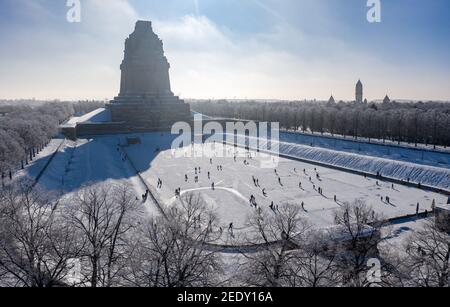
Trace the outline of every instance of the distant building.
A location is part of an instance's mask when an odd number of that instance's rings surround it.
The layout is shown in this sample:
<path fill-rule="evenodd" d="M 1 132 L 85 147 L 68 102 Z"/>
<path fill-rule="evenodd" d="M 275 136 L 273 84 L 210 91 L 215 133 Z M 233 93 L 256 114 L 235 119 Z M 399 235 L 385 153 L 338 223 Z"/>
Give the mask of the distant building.
<path fill-rule="evenodd" d="M 387 94 L 383 101 L 383 103 L 390 103 L 391 101 L 389 97 L 388 96 Z"/>
<path fill-rule="evenodd" d="M 363 103 L 363 85 L 361 81 L 359 79 L 356 85 L 356 97 L 355 101 L 358 103 Z"/>
<path fill-rule="evenodd" d="M 329 100 L 328 103 L 331 104 L 335 104 L 335 100 L 333 96 L 334 95 L 332 95 Z"/>

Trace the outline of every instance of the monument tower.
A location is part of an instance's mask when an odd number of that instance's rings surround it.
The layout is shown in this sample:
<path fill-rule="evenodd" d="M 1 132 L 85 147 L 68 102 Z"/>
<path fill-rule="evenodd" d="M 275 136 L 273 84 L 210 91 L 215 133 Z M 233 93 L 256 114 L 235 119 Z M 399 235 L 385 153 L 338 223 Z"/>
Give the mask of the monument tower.
<path fill-rule="evenodd" d="M 150 131 L 169 130 L 174 123 L 180 121 L 191 121 L 190 106 L 173 94 L 171 90 L 169 71 L 170 65 L 164 54 L 163 43 L 153 31 L 151 21 L 137 21 L 134 32 L 125 40 L 124 58 L 121 67 L 121 77 L 120 94 L 108 105 L 113 123 L 122 123 L 129 131 Z"/>

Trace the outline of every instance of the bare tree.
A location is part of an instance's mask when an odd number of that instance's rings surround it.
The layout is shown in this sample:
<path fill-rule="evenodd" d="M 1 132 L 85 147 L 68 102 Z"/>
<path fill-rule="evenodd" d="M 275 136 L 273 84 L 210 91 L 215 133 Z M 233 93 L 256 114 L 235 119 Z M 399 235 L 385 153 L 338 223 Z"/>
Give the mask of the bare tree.
<path fill-rule="evenodd" d="M 450 234 L 438 230 L 432 221 L 428 221 L 424 228 L 414 233 L 407 244 L 406 251 L 407 255 L 403 262 L 404 271 L 408 277 L 407 285 L 423 287 L 450 287 Z"/>
<path fill-rule="evenodd" d="M 101 184 L 84 188 L 77 193 L 67 206 L 66 220 L 77 230 L 79 236 L 86 240 L 82 259 L 88 259 L 87 264 L 83 266 L 83 274 L 85 278 L 85 284 L 92 287 L 108 287 L 116 285 L 123 269 L 129 239 L 133 237 L 131 232 L 139 223 L 137 203 L 128 186 L 124 185 L 113 185 Z"/>
<path fill-rule="evenodd" d="M 300 218 L 300 211 L 298 206 L 290 204 L 285 204 L 279 207 L 279 211 L 267 211 L 262 209 L 256 210 L 254 214 L 249 216 L 246 227 L 248 227 L 246 239 L 248 245 L 255 245 L 254 253 L 249 253 L 245 250 L 242 254 L 246 259 L 246 263 L 242 266 L 242 270 L 237 276 L 245 285 L 263 287 L 296 286 L 297 280 L 291 277 L 294 271 L 292 265 L 297 255 L 291 251 L 297 247 L 292 241 L 306 231 L 307 225 Z"/>
<path fill-rule="evenodd" d="M 140 238 L 133 247 L 133 253 L 129 259 L 128 271 L 125 277 L 128 285 L 144 287 L 176 287 L 209 286 L 218 285 L 221 271 L 221 262 L 218 253 L 219 248 L 210 245 L 218 240 L 220 234 L 217 230 L 217 220 L 215 214 L 209 210 L 200 197 L 191 193 L 182 197 L 178 204 L 167 210 L 165 217 L 161 216 L 152 218 L 141 229 Z"/>
<path fill-rule="evenodd" d="M 58 209 L 58 203 L 49 200 L 47 191 L 40 190 L 38 186 L 32 190 L 28 184 L 17 187 L 9 187 L 2 190 L 0 200 L 1 209 L 0 214 L 0 270 L 3 274 L 2 279 L 2 286 L 50 287 L 68 285 L 67 279 L 69 272 L 74 268 L 70 260 L 78 257 L 80 253 L 79 240 L 74 232 L 61 219 Z"/>
<path fill-rule="evenodd" d="M 412 143 L 422 142 L 426 144 L 432 141 L 434 145 L 448 146 L 450 142 L 450 134 L 445 132 L 449 129 L 447 124 L 450 120 L 450 104 L 442 102 L 422 102 L 398 103 L 394 102 L 382 104 L 375 103 L 361 104 L 340 102 L 333 104 L 323 101 L 288 101 L 258 102 L 254 101 L 234 102 L 224 100 L 216 101 L 194 101 L 190 102 L 193 109 L 206 115 L 253 120 L 262 120 L 270 122 L 279 122 L 281 128 L 288 129 L 301 127 L 302 131 L 338 133 L 344 136 L 350 135 L 356 137 L 375 138 L 400 142 L 405 141 Z"/>
<path fill-rule="evenodd" d="M 343 276 L 343 284 L 347 286 L 354 286 L 358 287 L 371 286 L 371 282 L 368 279 L 368 270 L 367 261 L 371 258 L 375 257 L 379 258 L 378 244 L 382 241 L 380 231 L 382 226 L 384 225 L 383 218 L 361 200 L 355 200 L 352 204 L 346 203 L 335 214 L 335 220 L 336 226 L 330 229 L 330 235 L 336 243 L 335 248 L 331 253 L 336 253 L 336 261 L 340 269 Z"/>
<path fill-rule="evenodd" d="M 326 253 L 330 247 L 329 237 L 318 231 L 308 231 L 302 238 L 299 242 L 298 248 L 293 252 L 294 256 L 290 265 L 288 277 L 290 286 L 311 287 L 333 287 L 341 285 L 341 276 L 338 265 L 335 261 L 336 255 L 333 253 Z"/>

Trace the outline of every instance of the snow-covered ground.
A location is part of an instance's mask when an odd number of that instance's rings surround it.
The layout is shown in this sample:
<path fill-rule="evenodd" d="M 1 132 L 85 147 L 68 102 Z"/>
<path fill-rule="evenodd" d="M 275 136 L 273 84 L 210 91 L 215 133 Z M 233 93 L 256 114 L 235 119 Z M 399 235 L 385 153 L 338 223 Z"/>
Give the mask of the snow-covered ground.
<path fill-rule="evenodd" d="M 399 146 L 395 143 L 389 143 L 384 144 L 372 141 L 371 144 L 362 140 L 358 141 L 351 139 L 346 139 L 335 137 L 307 134 L 291 132 L 280 132 L 280 142 L 292 143 L 311 146 L 358 154 L 384 158 L 393 160 L 410 162 L 414 163 L 450 169 L 450 150 L 441 148 L 441 149 L 434 151 L 419 144 L 417 149 L 412 146 Z"/>
<path fill-rule="evenodd" d="M 269 142 L 272 144 L 277 144 L 279 152 L 284 155 L 334 166 L 346 169 L 359 171 L 374 174 L 379 173 L 386 177 L 401 180 L 413 182 L 443 189 L 450 190 L 450 169 L 447 168 L 418 164 L 411 162 L 402 161 L 369 155 L 359 154 L 304 145 L 288 142 L 279 141 L 281 142 Z M 259 139 L 259 148 L 269 148 L 267 140 Z M 248 140 L 240 139 L 236 140 L 244 145 L 248 144 Z M 450 157 L 450 153 L 445 155 Z"/>
<path fill-rule="evenodd" d="M 313 133 L 309 131 L 302 132 L 304 131 L 287 130 L 283 129 L 281 133 L 291 134 L 295 134 L 294 138 L 299 134 L 299 138 L 308 137 L 313 137 L 316 139 L 326 138 L 329 139 L 326 143 L 334 145 L 334 140 L 336 139 L 339 141 L 344 141 L 343 145 L 347 143 L 368 143 L 368 145 L 393 146 L 391 147 L 399 148 L 397 147 L 408 149 L 424 151 L 432 151 L 437 152 L 450 153 L 450 149 L 449 147 L 429 145 L 421 143 L 413 144 L 415 143 L 400 142 L 389 140 L 384 140 L 372 138 L 370 139 L 362 137 L 355 138 L 351 136 L 343 136 L 338 134 L 322 133 L 324 134 L 317 133 Z M 359 148 L 358 144 L 355 147 Z"/>
<path fill-rule="evenodd" d="M 29 165 L 26 165 L 24 170 L 20 169 L 14 175 L 14 182 L 28 176 L 35 179 L 44 168 L 51 158 L 54 153 L 59 147 L 63 148 L 65 141 L 64 139 L 57 139 L 52 139 L 46 147 L 38 154 L 36 156 L 33 161 L 29 162 Z"/>
<path fill-rule="evenodd" d="M 99 183 L 112 184 L 119 184 L 124 183 L 129 184 L 139 199 L 146 189 L 128 162 L 124 160 L 123 153 L 117 150 L 117 145 L 120 141 L 120 137 L 116 136 L 109 136 L 90 139 L 80 139 L 75 142 L 68 140 L 64 141 L 64 146 L 61 147 L 39 181 L 41 187 L 53 192 L 57 195 L 67 197 L 81 188 L 85 186 L 92 185 Z M 41 169 L 37 167 L 26 168 L 21 176 L 25 175 L 35 178 L 37 171 Z M 150 214 L 160 214 L 156 207 L 149 201 L 143 204 Z M 41 166 L 47 161 L 48 157 L 46 156 L 41 159 L 37 159 L 35 164 Z M 57 149 L 54 145 L 53 151 Z"/>
<path fill-rule="evenodd" d="M 211 162 L 209 157 L 183 157 L 183 149 L 178 149 L 178 157 L 173 157 L 176 153 L 168 148 L 170 138 L 156 134 L 140 135 L 142 143 L 125 149 L 130 158 L 141 172 L 145 180 L 152 186 L 156 186 L 159 177 L 163 182 L 163 187 L 157 191 L 161 200 L 168 206 L 175 202 L 175 189 L 181 188 L 182 193 L 197 193 L 217 211 L 224 227 L 233 222 L 237 231 L 244 230 L 246 217 L 255 209 L 250 206 L 249 200 L 251 195 L 255 196 L 257 204 L 268 211 L 272 201 L 276 204 L 291 203 L 300 206 L 303 201 L 305 209 L 302 215 L 312 224 L 319 227 L 328 226 L 333 223 L 333 213 L 345 202 L 351 202 L 358 198 L 363 200 L 388 218 L 401 216 L 415 213 L 416 204 L 420 203 L 421 211 L 430 210 L 433 199 L 439 204 L 445 203 L 447 198 L 443 195 L 394 184 L 394 190 L 391 183 L 376 180 L 345 172 L 286 159 L 281 159 L 277 170 L 261 168 L 259 158 L 247 159 L 243 149 L 237 149 L 243 157 L 238 157 L 235 162 L 233 157 L 213 158 Z M 200 167 L 199 182 L 194 182 L 196 168 Z M 254 185 L 252 175 L 259 180 L 259 187 Z M 192 150 L 201 152 L 201 145 L 195 145 Z M 233 151 L 233 147 L 227 146 L 225 151 Z M 320 186 L 323 190 L 323 196 L 317 191 Z M 390 204 L 385 201 L 386 195 L 390 197 Z M 244 159 L 250 164 L 245 166 Z M 267 196 L 262 195 L 264 188 Z M 217 166 L 222 166 L 222 170 L 218 170 Z M 215 191 L 211 186 L 214 181 Z M 333 200 L 337 195 L 337 203 Z M 281 184 L 277 179 L 281 177 Z M 301 181 L 302 188 L 298 187 Z M 321 178 L 316 177 L 317 172 Z M 207 178 L 210 171 L 210 179 Z M 188 180 L 184 180 L 187 174 Z"/>
<path fill-rule="evenodd" d="M 81 139 L 75 142 L 66 141 L 38 183 L 49 190 L 59 191 L 67 195 L 86 185 L 102 182 L 130 184 L 137 197 L 141 196 L 146 188 L 135 172 L 134 167 L 138 169 L 144 179 L 164 205 L 171 206 L 175 204 L 175 190 L 181 188 L 181 194 L 192 193 L 200 195 L 208 204 L 216 210 L 223 228 L 227 230 L 229 223 L 233 223 L 236 234 L 244 234 L 247 230 L 245 223 L 247 216 L 255 210 L 250 204 L 249 200 L 251 195 L 255 196 L 258 206 L 271 212 L 270 206 L 273 200 L 274 206 L 289 202 L 300 207 L 303 201 L 302 216 L 312 225 L 318 227 L 326 227 L 333 224 L 333 214 L 345 202 L 352 202 L 356 199 L 361 199 L 388 218 L 397 217 L 415 213 L 417 202 L 421 211 L 430 210 L 433 200 L 439 205 L 443 205 L 447 200 L 447 196 L 401 185 L 393 185 L 388 182 L 373 179 L 362 176 L 325 167 L 318 167 L 308 163 L 281 158 L 276 169 L 268 168 L 261 168 L 261 159 L 253 151 L 251 160 L 244 149 L 224 145 L 224 151 L 231 155 L 227 157 L 197 157 L 184 156 L 186 149 L 201 152 L 202 144 L 172 151 L 171 144 L 176 136 L 168 134 L 149 133 L 133 135 L 140 138 L 141 144 L 117 147 L 126 144 L 126 138 L 131 135 L 101 136 L 90 139 Z M 38 165 L 42 165 L 59 143 L 55 140 L 35 162 L 36 168 L 30 167 L 23 172 L 33 177 Z M 150 214 L 159 214 L 158 207 L 149 199 L 144 205 Z M 162 188 L 157 189 L 158 178 L 164 182 Z M 199 182 L 194 182 L 196 166 L 198 173 Z M 259 186 L 254 185 L 252 176 L 259 181 Z M 355 155 L 335 151 L 334 155 L 342 154 Z M 322 196 L 318 191 L 319 186 L 324 191 Z M 233 157 L 235 149 L 237 154 L 236 162 Z M 386 196 L 390 197 L 390 203 L 386 203 Z M 123 158 L 125 152 L 129 160 Z M 211 189 L 214 181 L 215 189 Z M 333 201 L 336 194 L 337 202 Z"/>

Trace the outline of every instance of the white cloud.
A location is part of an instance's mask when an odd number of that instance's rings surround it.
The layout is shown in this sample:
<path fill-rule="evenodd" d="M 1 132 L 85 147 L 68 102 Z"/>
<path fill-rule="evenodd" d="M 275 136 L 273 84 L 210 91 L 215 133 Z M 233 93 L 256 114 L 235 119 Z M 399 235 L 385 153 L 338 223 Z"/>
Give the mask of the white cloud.
<path fill-rule="evenodd" d="M 219 26 L 205 16 L 186 16 L 173 20 L 153 20 L 155 31 L 164 41 L 166 53 L 171 64 L 172 90 L 183 97 L 218 98 L 222 97 L 299 99 L 308 98 L 327 99 L 332 92 L 337 99 L 352 99 L 355 81 L 359 78 L 365 81 L 367 98 L 382 98 L 387 91 L 392 97 L 416 97 L 433 98 L 444 95 L 450 96 L 449 90 L 443 93 L 444 83 L 449 80 L 447 76 L 432 76 L 443 82 L 428 82 L 425 89 L 417 79 L 418 69 L 388 65 L 375 56 L 362 53 L 331 36 L 316 37 L 306 34 L 280 20 L 264 33 L 255 34 L 249 39 L 240 37 L 228 29 Z M 57 27 L 17 28 L 13 35 L 4 36 L 0 52 L 0 91 L 4 97 L 72 98 L 112 98 L 119 90 L 120 71 L 119 66 L 123 56 L 124 39 L 129 35 L 140 16 L 126 0 L 92 0 L 83 2 L 82 22 L 71 26 L 63 31 Z M 29 14 L 37 9 L 50 19 L 47 9 L 36 2 L 33 7 L 27 5 Z M 32 1 L 19 0 L 24 4 Z"/>
<path fill-rule="evenodd" d="M 229 29 L 221 29 L 206 17 L 187 16 L 178 20 L 169 22 L 163 21 L 155 22 L 156 31 L 165 42 L 166 52 L 172 65 L 171 75 L 174 91 L 185 97 L 237 97 L 260 98 L 324 98 L 332 92 L 337 71 L 346 68 L 336 60 L 348 52 L 342 43 L 330 39 L 328 43 L 321 40 L 310 39 L 302 33 L 286 24 L 279 24 L 269 32 L 256 35 L 251 40 L 239 40 L 228 34 Z M 352 92 L 355 75 L 348 78 L 348 93 Z M 328 53 L 327 60 L 315 54 Z M 347 54 L 347 58 L 358 58 Z M 342 90 L 342 95 L 347 94 Z"/>

